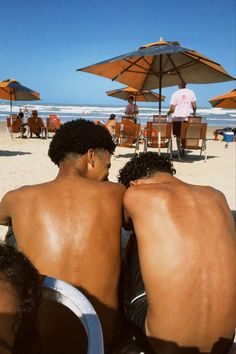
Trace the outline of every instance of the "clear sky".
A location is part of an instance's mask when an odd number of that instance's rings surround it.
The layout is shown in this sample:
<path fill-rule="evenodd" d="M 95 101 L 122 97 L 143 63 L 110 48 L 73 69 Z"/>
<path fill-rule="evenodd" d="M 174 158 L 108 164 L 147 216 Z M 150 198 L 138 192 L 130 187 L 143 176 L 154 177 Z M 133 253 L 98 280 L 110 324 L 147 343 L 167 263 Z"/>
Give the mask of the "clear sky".
<path fill-rule="evenodd" d="M 236 0 L 193 0 L 189 1 L 183 0 L 146 0 L 119 0 L 66 0 L 9 0 L 0 0 L 0 80 L 13 78 L 25 85 L 41 93 L 42 103 L 105 104 L 109 105 L 122 104 L 121 100 L 105 96 L 105 91 L 124 86 L 118 82 L 113 82 L 108 79 L 82 72 L 76 72 L 76 69 L 134 50 L 143 44 L 158 41 L 160 37 L 169 41 L 179 41 L 182 46 L 196 50 L 221 64 L 231 75 L 236 76 Z M 207 100 L 216 95 L 223 93 L 236 87 L 236 81 L 230 81 L 225 83 L 201 85 L 187 85 L 195 91 L 199 106 L 210 106 Z M 171 94 L 177 87 L 164 88 L 162 93 L 166 96 L 166 104 L 168 107 Z"/>

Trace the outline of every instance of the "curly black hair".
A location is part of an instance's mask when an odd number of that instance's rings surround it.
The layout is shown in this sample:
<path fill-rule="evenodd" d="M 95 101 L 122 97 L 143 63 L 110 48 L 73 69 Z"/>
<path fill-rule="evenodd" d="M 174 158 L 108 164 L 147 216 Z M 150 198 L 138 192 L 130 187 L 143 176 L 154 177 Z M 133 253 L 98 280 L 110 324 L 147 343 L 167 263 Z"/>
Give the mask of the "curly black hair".
<path fill-rule="evenodd" d="M 173 167 L 172 161 L 168 158 L 163 157 L 158 155 L 158 153 L 154 152 L 145 152 L 147 153 L 142 153 L 134 155 L 126 164 L 123 168 L 119 170 L 118 178 L 118 182 L 124 184 L 127 188 L 130 186 L 130 182 L 139 179 L 150 176 L 158 172 L 165 172 L 173 175 L 177 172 Z"/>
<path fill-rule="evenodd" d="M 57 165 L 65 158 L 67 154 L 72 153 L 82 155 L 86 153 L 90 148 L 95 149 L 102 149 L 106 150 L 111 154 L 113 153 L 116 147 L 108 130 L 104 127 L 100 125 L 96 125 L 94 122 L 82 119 L 79 119 L 64 123 L 57 131 L 52 140 L 50 144 L 48 154 L 51 160 Z"/>
<path fill-rule="evenodd" d="M 3 243 L 0 243 L 0 282 L 3 284 L 8 283 L 12 286 L 16 293 L 19 304 L 19 307 L 17 312 L 12 330 L 16 337 L 13 347 L 13 354 L 23 354 L 39 353 L 39 338 L 37 328 L 37 315 L 41 297 L 40 284 L 40 275 L 36 269 L 25 255 L 14 248 Z"/>

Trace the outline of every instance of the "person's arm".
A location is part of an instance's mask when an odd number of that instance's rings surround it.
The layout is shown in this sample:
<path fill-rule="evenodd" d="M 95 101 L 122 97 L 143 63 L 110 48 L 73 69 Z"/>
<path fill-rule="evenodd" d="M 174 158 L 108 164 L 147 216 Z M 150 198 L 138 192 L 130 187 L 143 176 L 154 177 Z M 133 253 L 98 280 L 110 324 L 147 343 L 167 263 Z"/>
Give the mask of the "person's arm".
<path fill-rule="evenodd" d="M 174 113 L 175 109 L 175 105 L 171 104 L 169 111 L 168 110 L 167 115 L 172 114 L 170 113 Z"/>
<path fill-rule="evenodd" d="M 123 225 L 122 225 L 125 230 L 132 230 L 133 228 L 133 224 L 132 219 L 129 212 L 130 200 L 130 194 L 132 194 L 132 193 L 129 188 L 125 191 L 123 199 Z"/>
<path fill-rule="evenodd" d="M 196 112 L 197 106 L 196 105 L 196 101 L 193 101 L 192 103 L 193 115 L 196 116 Z"/>
<path fill-rule="evenodd" d="M 11 192 L 8 192 L 2 199 L 0 203 L 0 225 L 8 226 L 11 225 L 11 217 L 10 212 L 11 196 Z"/>

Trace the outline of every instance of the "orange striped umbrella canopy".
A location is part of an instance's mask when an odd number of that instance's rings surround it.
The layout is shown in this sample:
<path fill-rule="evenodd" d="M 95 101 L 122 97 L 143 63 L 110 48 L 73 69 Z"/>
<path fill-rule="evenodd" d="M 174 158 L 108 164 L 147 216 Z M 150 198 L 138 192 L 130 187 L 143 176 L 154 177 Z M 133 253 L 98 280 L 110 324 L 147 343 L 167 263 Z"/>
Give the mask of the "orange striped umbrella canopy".
<path fill-rule="evenodd" d="M 109 96 L 126 100 L 129 96 L 133 96 L 135 100 L 135 101 L 146 102 L 156 102 L 160 101 L 160 96 L 158 93 L 151 91 L 146 90 L 144 91 L 140 91 L 137 89 L 130 87 L 126 87 L 118 89 L 105 92 Z M 165 96 L 161 96 L 161 101 L 165 101 Z"/>
<path fill-rule="evenodd" d="M 210 104 L 214 107 L 225 108 L 236 108 L 236 89 L 234 89 L 222 95 L 218 96 L 215 97 L 209 100 Z"/>

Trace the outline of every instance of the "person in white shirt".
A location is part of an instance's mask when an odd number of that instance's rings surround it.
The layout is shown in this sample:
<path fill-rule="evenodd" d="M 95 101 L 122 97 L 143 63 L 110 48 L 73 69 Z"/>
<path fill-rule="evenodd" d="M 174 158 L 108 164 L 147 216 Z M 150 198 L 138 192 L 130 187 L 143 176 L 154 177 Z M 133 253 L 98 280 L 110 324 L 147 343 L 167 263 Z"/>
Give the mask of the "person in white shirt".
<path fill-rule="evenodd" d="M 193 91 L 189 89 L 186 88 L 186 84 L 185 83 L 181 83 L 180 85 L 179 83 L 179 90 L 173 93 L 171 99 L 170 104 L 170 108 L 167 114 L 168 115 L 172 113 L 173 129 L 173 133 L 174 135 L 178 136 L 180 135 L 181 123 L 184 121 L 188 120 L 188 118 L 192 112 L 195 117 L 196 113 L 196 97 Z"/>

